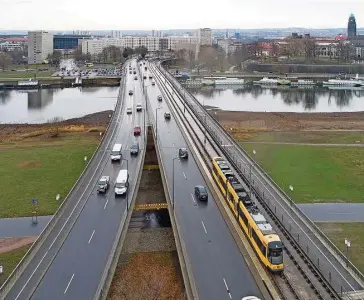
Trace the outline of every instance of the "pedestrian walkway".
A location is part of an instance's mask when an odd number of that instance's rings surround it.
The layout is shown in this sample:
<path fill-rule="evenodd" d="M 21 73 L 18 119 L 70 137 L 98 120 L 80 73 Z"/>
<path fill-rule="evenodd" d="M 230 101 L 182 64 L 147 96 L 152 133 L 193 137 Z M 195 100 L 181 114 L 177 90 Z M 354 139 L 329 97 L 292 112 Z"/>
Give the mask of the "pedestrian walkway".
<path fill-rule="evenodd" d="M 52 216 L 38 216 L 37 219 L 38 223 L 33 223 L 32 219 L 31 217 L 15 218 L 8 218 L 0 219 L 0 238 L 24 237 L 25 236 L 38 236 L 48 223 Z"/>

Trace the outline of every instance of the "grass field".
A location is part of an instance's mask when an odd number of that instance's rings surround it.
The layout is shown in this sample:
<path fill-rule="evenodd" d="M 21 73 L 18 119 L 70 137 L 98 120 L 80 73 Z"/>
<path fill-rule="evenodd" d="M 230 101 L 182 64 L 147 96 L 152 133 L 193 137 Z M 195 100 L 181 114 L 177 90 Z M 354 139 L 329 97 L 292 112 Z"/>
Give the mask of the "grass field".
<path fill-rule="evenodd" d="M 322 144 L 326 143 L 330 144 L 354 144 L 358 142 L 364 143 L 364 131 L 353 132 L 347 131 L 343 132 L 337 131 L 327 132 L 329 131 L 311 131 L 303 132 L 305 131 L 297 132 L 280 132 L 265 132 L 251 133 L 248 135 L 246 135 L 246 141 L 267 142 L 304 143 L 315 143 Z"/>
<path fill-rule="evenodd" d="M 298 203 L 327 202 L 364 202 L 364 182 L 362 179 L 364 175 L 364 149 L 359 148 L 339 147 L 303 146 L 291 145 L 252 144 L 241 144 L 252 156 L 253 148 L 257 153 L 254 158 L 280 186 Z M 289 185 L 293 185 L 294 191 L 289 191 Z"/>
<path fill-rule="evenodd" d="M 62 133 L 60 138 L 49 138 L 37 140 L 37 138 L 5 143 L 0 144 L 0 151 L 1 155 L 0 166 L 1 179 L 0 183 L 1 197 L 1 204 L 0 217 L 30 216 L 33 209 L 31 199 L 36 197 L 39 202 L 39 215 L 46 215 L 53 214 L 69 191 L 85 167 L 84 156 L 91 157 L 99 141 L 99 137 L 98 133 L 93 134 L 75 133 L 70 134 Z M 61 201 L 55 201 L 56 193 L 61 195 Z"/>
<path fill-rule="evenodd" d="M 10 274 L 12 271 L 22 258 L 30 247 L 30 245 L 26 246 L 22 247 L 15 250 L 3 253 L 0 253 L 0 264 L 3 265 L 4 272 L 0 277 L 0 287 L 2 284 Z"/>
<path fill-rule="evenodd" d="M 346 248 L 344 242 L 345 238 L 348 238 L 351 242 L 351 247 L 349 251 L 349 258 L 352 263 L 364 274 L 364 260 L 362 259 L 364 255 L 364 223 L 333 223 L 322 222 L 316 223 L 319 227 L 331 240 L 345 255 L 346 253 Z"/>
<path fill-rule="evenodd" d="M 54 72 L 55 71 L 41 71 L 43 72 L 35 71 L 7 71 L 3 72 L 0 72 L 0 80 L 3 79 L 12 79 L 10 78 L 17 79 L 25 79 L 34 78 L 47 77 L 51 76 Z"/>

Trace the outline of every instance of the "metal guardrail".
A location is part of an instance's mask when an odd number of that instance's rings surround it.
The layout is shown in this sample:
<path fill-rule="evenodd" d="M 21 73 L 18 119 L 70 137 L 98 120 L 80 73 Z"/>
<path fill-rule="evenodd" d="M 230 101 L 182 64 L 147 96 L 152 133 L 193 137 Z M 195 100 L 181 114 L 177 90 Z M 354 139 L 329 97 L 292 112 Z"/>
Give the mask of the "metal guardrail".
<path fill-rule="evenodd" d="M 343 261 L 336 261 L 341 264 L 347 260 L 343 254 L 317 227 L 295 204 L 289 196 L 268 176 L 265 178 L 262 176 L 266 180 L 270 180 L 270 185 L 278 190 L 278 196 L 282 197 L 279 193 L 288 199 L 288 211 L 281 202 L 279 204 L 285 212 L 290 211 L 294 211 L 297 216 L 301 218 L 301 222 L 307 227 L 309 231 L 315 233 L 315 229 L 318 234 L 333 250 Z M 222 146 L 223 138 L 227 139 L 232 147 L 223 147 L 225 152 L 231 157 L 235 163 L 239 166 L 238 158 L 239 154 L 245 156 L 245 160 L 250 161 L 252 165 L 254 165 L 261 174 L 258 173 L 260 176 L 267 173 L 249 156 L 247 152 L 240 148 L 240 147 L 229 134 L 225 132 L 224 128 L 208 114 L 207 114 L 211 125 L 216 125 L 220 130 L 220 134 L 216 134 L 211 127 L 206 122 L 205 124 L 209 130 L 209 131 L 220 143 Z M 200 114 L 202 112 L 206 115 L 202 106 L 191 94 L 185 91 L 181 85 L 177 82 L 173 76 L 160 67 L 159 68 L 180 93 L 197 116 L 201 118 Z M 306 244 L 310 242 L 313 246 L 318 248 L 304 230 L 301 236 L 301 241 L 299 234 L 295 236 L 301 246 L 302 246 L 302 237 L 307 236 Z M 353 272 L 361 280 L 363 280 L 363 274 L 350 262 L 349 266 L 350 266 L 349 270 Z M 348 291 L 345 278 L 342 278 L 342 283 L 345 283 L 345 286 L 335 287 L 338 292 Z M 285 225 L 292 226 L 292 222 L 296 224 L 298 228 L 302 230 L 301 226 L 294 220 L 289 220 L 290 217 L 288 213 L 288 217 L 284 219 L 288 221 Z M 315 265 L 320 269 L 320 261 L 315 257 L 310 257 Z M 332 272 L 325 274 L 328 282 L 332 283 Z M 237 148 L 238 152 L 232 153 L 228 150 L 232 148 Z M 264 197 L 264 191 L 259 191 L 263 193 L 263 199 L 269 202 L 270 198 Z M 246 169 L 240 163 L 240 169 L 245 173 Z M 302 247 L 309 253 L 308 247 Z M 327 263 L 332 266 L 333 266 L 329 260 Z M 285 218 L 282 214 L 282 220 Z M 335 267 L 331 268 L 335 271 Z M 278 199 L 273 199 L 278 202 Z M 342 276 L 340 273 L 338 277 Z"/>
<path fill-rule="evenodd" d="M 34 257 L 60 218 L 65 210 L 68 204 L 69 197 L 78 185 L 78 184 L 83 177 L 87 170 L 90 164 L 92 163 L 104 140 L 107 132 L 110 126 L 114 120 L 115 113 L 113 112 L 108 125 L 95 151 L 82 172 L 77 180 L 65 198 L 60 206 L 52 217 L 49 221 L 36 240 L 28 250 L 24 256 L 14 269 L 7 279 L 3 284 L 0 289 L 0 299 L 4 299 L 30 262 Z M 121 91 L 120 90 L 123 89 L 123 85 L 121 85 L 118 96 L 118 102 L 115 107 L 120 103 L 120 95 Z"/>

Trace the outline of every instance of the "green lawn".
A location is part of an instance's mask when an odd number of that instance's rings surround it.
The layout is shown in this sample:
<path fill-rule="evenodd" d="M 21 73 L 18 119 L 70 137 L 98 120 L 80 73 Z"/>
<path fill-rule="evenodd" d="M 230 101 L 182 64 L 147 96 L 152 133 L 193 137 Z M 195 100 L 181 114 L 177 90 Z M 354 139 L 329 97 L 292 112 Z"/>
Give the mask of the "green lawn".
<path fill-rule="evenodd" d="M 36 78 L 43 77 L 47 77 L 51 76 L 54 72 L 55 71 L 44 71 L 40 72 L 34 71 L 7 71 L 3 72 L 0 72 L 0 79 L 6 78 L 7 79 L 13 78 L 16 79 L 22 79 L 35 78 L 35 74 L 36 76 Z"/>
<path fill-rule="evenodd" d="M 355 144 L 358 140 L 360 143 L 364 143 L 364 131 L 360 132 L 344 132 L 336 131 L 328 132 L 323 131 L 307 132 L 302 131 L 300 132 L 266 132 L 250 133 L 250 138 L 247 139 L 247 141 L 255 142 L 272 142 L 305 143 L 316 143 L 321 144 L 325 143 L 332 144 Z"/>
<path fill-rule="evenodd" d="M 349 258 L 352 263 L 364 274 L 364 260 L 362 259 L 364 256 L 364 223 L 359 222 L 357 223 L 336 223 L 320 222 L 315 224 L 319 226 L 319 227 L 331 240 L 345 255 L 346 253 L 346 248 L 344 242 L 345 238 L 348 238 L 351 242 L 351 247 L 349 253 Z"/>
<path fill-rule="evenodd" d="M 12 251 L 11 251 L 3 253 L 0 253 L 0 265 L 3 265 L 3 269 L 4 273 L 0 276 L 0 287 L 6 279 L 11 273 L 15 267 L 20 261 L 23 257 L 31 245 L 28 245 Z"/>
<path fill-rule="evenodd" d="M 241 144 L 252 156 L 253 149 L 256 150 L 255 158 L 258 162 L 285 191 L 298 203 L 325 202 L 364 202 L 364 149 L 360 148 L 338 147 L 305 146 L 289 145 L 254 144 Z M 294 191 L 289 191 L 289 185 L 293 185 Z"/>
<path fill-rule="evenodd" d="M 0 218 L 20 216 L 30 216 L 33 209 L 31 199 L 36 197 L 39 201 L 39 215 L 46 215 L 53 214 L 69 191 L 85 167 L 84 156 L 91 158 L 100 137 L 93 136 L 91 137 L 86 137 L 81 134 L 75 134 L 68 137 L 64 133 L 63 137 L 41 142 L 31 141 L 24 141 L 15 143 L 1 144 L 0 151 L 1 155 L 0 166 L 0 172 L 1 176 L 0 187 L 1 192 L 0 201 L 1 205 Z M 55 196 L 59 193 L 62 197 L 60 201 L 56 201 Z"/>

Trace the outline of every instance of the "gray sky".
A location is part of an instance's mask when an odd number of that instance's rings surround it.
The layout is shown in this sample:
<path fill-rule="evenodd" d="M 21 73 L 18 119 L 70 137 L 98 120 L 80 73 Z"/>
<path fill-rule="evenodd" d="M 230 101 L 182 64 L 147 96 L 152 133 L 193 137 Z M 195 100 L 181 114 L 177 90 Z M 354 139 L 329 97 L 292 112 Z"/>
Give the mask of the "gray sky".
<path fill-rule="evenodd" d="M 86 29 L 90 30 L 101 29 L 169 29 L 206 27 L 217 28 L 261 28 L 284 27 L 329 28 L 336 27 L 345 27 L 350 13 L 354 13 L 359 27 L 364 27 L 364 0 L 210 0 L 184 0 L 178 1 L 168 0 L 106 0 L 100 1 L 86 0 L 0 0 L 1 15 L 0 22 L 0 29 L 25 29 L 67 30 Z"/>

